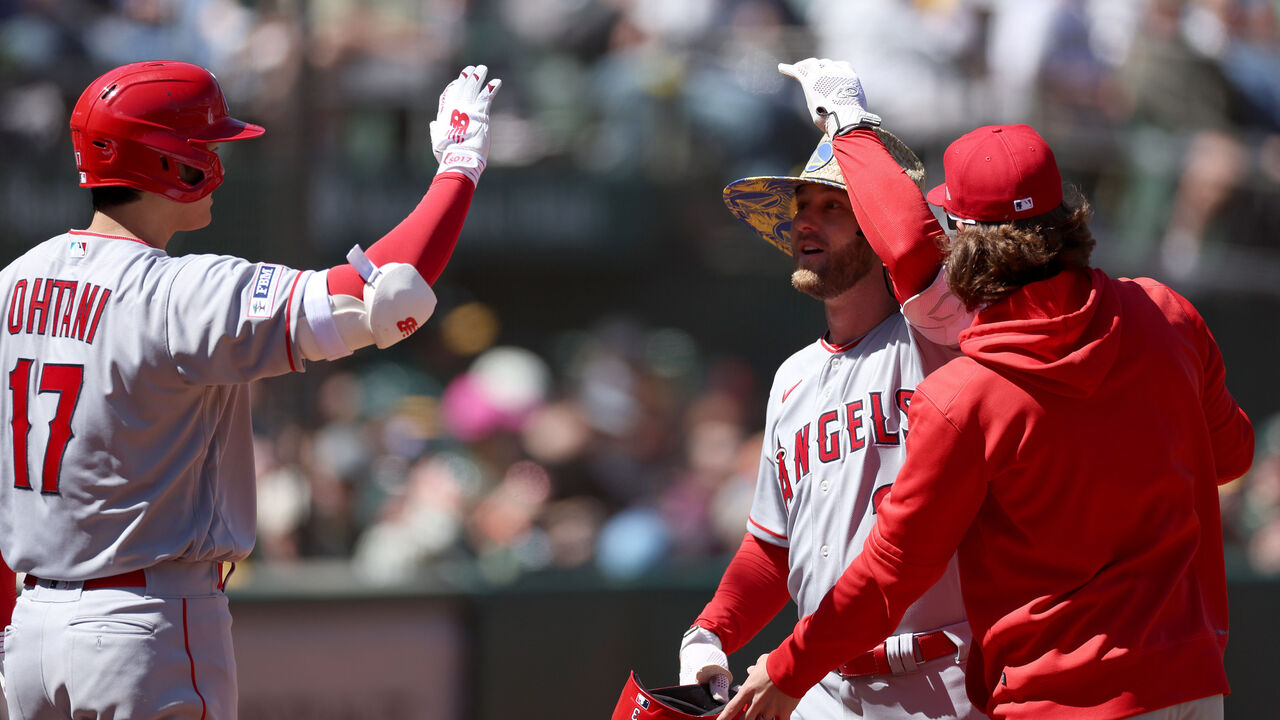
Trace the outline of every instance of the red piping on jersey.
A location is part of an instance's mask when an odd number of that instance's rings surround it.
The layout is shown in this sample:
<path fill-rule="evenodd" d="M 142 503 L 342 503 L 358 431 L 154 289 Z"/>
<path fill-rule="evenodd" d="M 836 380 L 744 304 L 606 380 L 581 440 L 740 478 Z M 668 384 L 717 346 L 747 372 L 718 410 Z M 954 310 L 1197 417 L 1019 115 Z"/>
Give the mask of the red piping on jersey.
<path fill-rule="evenodd" d="M 829 337 L 829 331 L 821 337 L 821 345 L 831 353 L 842 353 L 854 347 L 862 340 L 864 336 L 860 336 L 851 341 L 841 345 L 836 345 L 830 342 Z"/>
<path fill-rule="evenodd" d="M 291 309 L 297 285 L 304 273 L 299 273 L 295 278 L 291 286 L 288 300 L 286 304 L 286 351 L 291 371 L 296 372 L 300 371 L 295 365 L 292 347 L 293 342 L 290 330 L 291 326 L 290 320 L 292 316 Z"/>
<path fill-rule="evenodd" d="M 141 239 L 130 237 L 91 232 L 86 230 L 70 230 L 68 234 L 77 235 L 83 235 L 111 239 L 118 239 L 136 242 L 151 247 L 156 247 Z"/>
<path fill-rule="evenodd" d="M 769 535 L 779 539 L 786 540 L 787 536 L 773 531 L 763 526 L 749 516 L 748 521 L 753 525 Z"/>
<path fill-rule="evenodd" d="M 187 615 L 187 598 L 182 598 L 182 609 L 184 640 L 184 645 L 189 661 L 191 673 L 192 686 L 200 700 L 202 705 L 201 720 L 204 720 L 207 711 L 205 699 L 199 691 L 196 676 L 195 662 L 190 649 L 190 645 Z"/>

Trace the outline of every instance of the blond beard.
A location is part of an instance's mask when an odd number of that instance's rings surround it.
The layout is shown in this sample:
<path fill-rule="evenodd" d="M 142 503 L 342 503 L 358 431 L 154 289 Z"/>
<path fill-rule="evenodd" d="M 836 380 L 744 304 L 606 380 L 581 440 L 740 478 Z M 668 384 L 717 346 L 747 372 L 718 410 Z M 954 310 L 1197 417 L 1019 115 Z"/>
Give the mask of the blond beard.
<path fill-rule="evenodd" d="M 820 276 L 811 270 L 805 269 L 795 269 L 791 276 L 791 283 L 795 289 L 803 293 L 819 299 L 824 299 L 827 293 Z"/>
<path fill-rule="evenodd" d="M 835 297 L 851 288 L 878 264 L 878 259 L 867 245 L 850 247 L 842 254 L 834 256 L 821 275 L 807 268 L 795 268 L 791 276 L 791 282 L 794 288 L 816 299 L 825 300 Z"/>

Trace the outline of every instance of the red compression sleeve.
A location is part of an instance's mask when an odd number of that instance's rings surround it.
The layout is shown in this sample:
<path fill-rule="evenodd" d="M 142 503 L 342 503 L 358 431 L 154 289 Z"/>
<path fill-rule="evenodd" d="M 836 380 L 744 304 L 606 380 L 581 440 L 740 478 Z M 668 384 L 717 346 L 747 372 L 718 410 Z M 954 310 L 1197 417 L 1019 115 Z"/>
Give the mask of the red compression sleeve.
<path fill-rule="evenodd" d="M 731 654 L 749 642 L 790 600 L 787 586 L 788 568 L 788 549 L 760 541 L 748 532 L 725 572 L 714 596 L 694 623 L 718 635 L 725 654 Z"/>
<path fill-rule="evenodd" d="M 936 277 L 943 261 L 939 242 L 945 235 L 918 187 L 893 158 L 872 129 L 861 128 L 836 138 L 833 146 L 859 225 L 874 250 L 888 269 L 899 304 L 929 287 Z"/>
<path fill-rule="evenodd" d="M 429 285 L 434 285 L 450 258 L 461 232 L 475 189 L 470 180 L 460 173 L 442 173 L 435 178 L 419 205 L 393 229 L 366 250 L 367 257 L 378 265 L 393 262 L 409 263 L 415 266 Z M 359 298 L 363 296 L 364 281 L 350 264 L 345 263 L 330 269 L 327 278 L 329 295 L 344 294 Z"/>

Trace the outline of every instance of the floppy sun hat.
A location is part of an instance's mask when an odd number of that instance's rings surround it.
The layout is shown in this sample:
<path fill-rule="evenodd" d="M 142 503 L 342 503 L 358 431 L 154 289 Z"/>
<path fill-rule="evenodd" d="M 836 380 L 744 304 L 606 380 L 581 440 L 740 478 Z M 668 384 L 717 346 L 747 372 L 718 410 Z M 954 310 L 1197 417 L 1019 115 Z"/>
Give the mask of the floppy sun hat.
<path fill-rule="evenodd" d="M 771 244 L 791 256 L 791 226 L 795 213 L 795 190 L 799 185 L 809 183 L 826 185 L 843 189 L 846 185 L 835 157 L 831 139 L 825 135 L 798 176 L 764 176 L 743 178 L 730 184 L 723 189 L 723 199 L 730 212 L 749 226 Z M 922 190 L 925 182 L 925 168 L 918 158 L 899 138 L 881 127 L 875 127 L 875 131 L 892 156 Z"/>

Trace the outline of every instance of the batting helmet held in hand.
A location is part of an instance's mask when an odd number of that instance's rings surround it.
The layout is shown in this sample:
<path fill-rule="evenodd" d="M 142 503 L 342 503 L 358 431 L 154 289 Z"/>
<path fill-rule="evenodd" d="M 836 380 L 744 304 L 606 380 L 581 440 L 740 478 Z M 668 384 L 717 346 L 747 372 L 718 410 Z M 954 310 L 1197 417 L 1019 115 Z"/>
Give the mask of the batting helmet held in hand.
<path fill-rule="evenodd" d="M 690 685 L 666 687 L 650 690 L 645 688 L 632 671 L 612 715 L 610 720 L 688 720 L 696 718 L 715 718 L 726 705 L 715 700 L 706 685 Z"/>
<path fill-rule="evenodd" d="M 130 63 L 105 73 L 86 88 L 73 109 L 70 125 L 81 187 L 122 186 L 157 193 L 179 202 L 194 202 L 214 191 L 223 181 L 223 168 L 217 154 L 207 148 L 207 144 L 253 138 L 263 134 L 264 128 L 230 117 L 225 97 L 214 75 L 200 66 L 174 61 Z M 181 164 L 200 171 L 184 179 Z"/>

